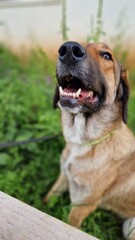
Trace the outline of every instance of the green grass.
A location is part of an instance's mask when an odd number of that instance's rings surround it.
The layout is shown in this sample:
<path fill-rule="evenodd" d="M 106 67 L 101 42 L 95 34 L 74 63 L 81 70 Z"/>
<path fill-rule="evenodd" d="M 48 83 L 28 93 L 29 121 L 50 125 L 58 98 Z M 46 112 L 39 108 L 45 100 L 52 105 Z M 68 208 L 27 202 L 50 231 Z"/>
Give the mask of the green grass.
<path fill-rule="evenodd" d="M 55 84 L 55 63 L 50 61 L 45 54 L 40 48 L 31 52 L 29 60 L 26 64 L 18 57 L 11 53 L 9 49 L 2 46 L 0 46 L 0 129 L 0 142 L 17 141 L 32 138 L 36 138 L 45 135 L 52 135 L 61 132 L 60 117 L 60 110 L 54 111 L 52 108 L 52 101 Z M 61 136 L 57 139 L 33 143 L 5 149 L 1 149 L 0 154 L 0 190 L 9 194 L 49 214 L 66 222 L 68 222 L 68 214 L 71 206 L 68 193 L 64 193 L 59 197 L 53 197 L 46 206 L 43 202 L 43 197 L 47 192 L 56 179 L 59 173 L 59 162 L 60 154 L 64 146 L 64 141 Z M 83 231 L 90 233 L 102 240 L 123 240 L 121 229 L 122 222 L 120 218 L 113 213 L 101 210 L 98 209 L 84 221 L 82 228 Z M 135 71 L 132 71 L 130 75 L 131 85 L 131 96 L 129 104 L 129 125 L 135 133 L 135 113 L 134 115 L 135 88 L 133 80 L 135 76 Z"/>

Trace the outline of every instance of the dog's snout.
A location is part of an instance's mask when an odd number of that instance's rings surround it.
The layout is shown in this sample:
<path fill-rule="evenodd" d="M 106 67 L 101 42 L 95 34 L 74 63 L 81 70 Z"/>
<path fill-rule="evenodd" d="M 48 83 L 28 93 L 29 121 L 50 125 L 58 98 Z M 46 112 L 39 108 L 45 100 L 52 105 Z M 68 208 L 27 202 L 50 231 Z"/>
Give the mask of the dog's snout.
<path fill-rule="evenodd" d="M 74 62 L 81 60 L 85 57 L 86 53 L 85 48 L 78 43 L 77 42 L 73 42 L 69 41 L 69 42 L 64 43 L 60 48 L 58 52 L 59 52 L 59 57 L 60 61 L 64 62 L 66 63 L 72 61 L 76 61 Z"/>

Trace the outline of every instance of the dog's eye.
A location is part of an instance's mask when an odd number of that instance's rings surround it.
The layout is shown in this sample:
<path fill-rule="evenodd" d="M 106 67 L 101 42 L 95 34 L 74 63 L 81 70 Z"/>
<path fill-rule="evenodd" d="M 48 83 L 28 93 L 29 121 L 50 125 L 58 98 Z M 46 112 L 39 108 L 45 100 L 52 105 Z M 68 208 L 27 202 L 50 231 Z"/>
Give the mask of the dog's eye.
<path fill-rule="evenodd" d="M 108 52 L 102 52 L 101 55 L 105 60 L 112 60 L 112 55 Z"/>

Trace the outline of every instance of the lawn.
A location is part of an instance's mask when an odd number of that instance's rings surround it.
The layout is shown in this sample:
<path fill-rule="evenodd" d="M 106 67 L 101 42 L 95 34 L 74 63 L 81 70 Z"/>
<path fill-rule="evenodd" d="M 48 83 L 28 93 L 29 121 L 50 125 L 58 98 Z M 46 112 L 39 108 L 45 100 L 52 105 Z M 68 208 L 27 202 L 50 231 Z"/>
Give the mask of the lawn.
<path fill-rule="evenodd" d="M 39 48 L 35 50 L 31 51 L 30 55 L 27 60 L 23 57 L 19 57 L 15 55 L 7 48 L 1 45 L 0 48 L 0 129 L 0 142 L 2 143 L 12 141 L 20 141 L 31 138 L 38 138 L 44 136 L 50 136 L 58 134 L 61 132 L 60 118 L 60 110 L 52 110 L 52 101 L 56 79 L 55 78 L 55 62 L 50 61 L 43 50 Z M 64 141 L 62 136 L 60 136 L 51 140 L 25 144 L 14 147 L 4 148 L 0 150 L 0 190 L 9 194 L 47 213 L 68 223 L 68 213 L 71 208 L 68 193 L 64 193 L 59 197 L 53 197 L 46 206 L 43 202 L 43 197 L 58 176 L 59 172 L 59 162 L 60 154 L 64 146 Z M 122 222 L 120 218 L 111 212 L 105 211 L 99 209 L 90 216 L 83 222 L 82 230 L 95 236 L 102 240 L 123 240 L 121 229 Z M 134 82 L 135 72 L 133 69 L 130 74 L 131 94 L 129 105 L 129 125 L 135 133 L 135 86 Z"/>

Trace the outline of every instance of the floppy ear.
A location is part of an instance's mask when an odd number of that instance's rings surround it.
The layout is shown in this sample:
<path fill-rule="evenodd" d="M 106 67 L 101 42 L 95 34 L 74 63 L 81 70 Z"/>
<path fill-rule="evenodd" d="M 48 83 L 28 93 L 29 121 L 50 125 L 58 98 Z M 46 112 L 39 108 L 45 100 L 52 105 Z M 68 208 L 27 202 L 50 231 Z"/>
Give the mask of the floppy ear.
<path fill-rule="evenodd" d="M 57 104 L 59 100 L 59 89 L 58 84 L 56 87 L 54 96 L 53 101 L 53 108 L 56 109 L 57 108 Z"/>
<path fill-rule="evenodd" d="M 128 77 L 127 70 L 121 65 L 120 79 L 119 88 L 118 86 L 117 94 L 118 100 L 122 102 L 122 118 L 125 124 L 126 123 L 127 125 L 127 121 L 128 107 L 129 91 L 129 86 Z"/>

